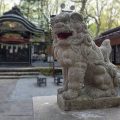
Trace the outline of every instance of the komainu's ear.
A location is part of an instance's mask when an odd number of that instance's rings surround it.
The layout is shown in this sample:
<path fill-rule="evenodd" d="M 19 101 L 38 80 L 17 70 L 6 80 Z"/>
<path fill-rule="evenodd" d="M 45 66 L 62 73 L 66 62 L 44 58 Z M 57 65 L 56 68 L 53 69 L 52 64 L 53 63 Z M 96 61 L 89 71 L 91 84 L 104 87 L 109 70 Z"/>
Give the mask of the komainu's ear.
<path fill-rule="evenodd" d="M 84 20 L 83 15 L 75 12 L 71 14 L 70 19 L 74 22 L 78 22 L 76 21 L 82 22 Z"/>

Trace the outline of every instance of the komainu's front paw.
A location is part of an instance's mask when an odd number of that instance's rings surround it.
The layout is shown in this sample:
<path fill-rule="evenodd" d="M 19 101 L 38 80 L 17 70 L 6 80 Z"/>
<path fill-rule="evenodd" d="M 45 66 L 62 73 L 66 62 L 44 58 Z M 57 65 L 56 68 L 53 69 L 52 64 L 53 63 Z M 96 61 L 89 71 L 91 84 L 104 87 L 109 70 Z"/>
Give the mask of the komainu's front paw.
<path fill-rule="evenodd" d="M 69 90 L 62 93 L 64 94 L 62 94 L 64 99 L 68 100 L 77 98 L 79 96 L 79 92 L 74 90 L 70 90 L 72 89 Z"/>

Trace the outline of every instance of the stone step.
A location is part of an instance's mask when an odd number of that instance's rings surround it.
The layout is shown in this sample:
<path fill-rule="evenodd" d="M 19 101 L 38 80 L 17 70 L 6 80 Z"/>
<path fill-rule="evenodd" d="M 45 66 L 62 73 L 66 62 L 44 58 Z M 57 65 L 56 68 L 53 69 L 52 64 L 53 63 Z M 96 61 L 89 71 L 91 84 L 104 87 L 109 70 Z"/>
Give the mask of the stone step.
<path fill-rule="evenodd" d="M 11 68 L 13 67 L 9 68 L 10 67 L 6 68 L 8 67 L 2 67 L 4 68 L 0 67 L 0 72 L 39 72 L 40 70 L 40 68 L 38 67 L 20 67 L 16 68 L 18 67 L 15 68 Z"/>
<path fill-rule="evenodd" d="M 51 95 L 53 96 L 39 96 L 33 97 L 33 110 L 34 120 L 68 120 L 64 118 L 63 118 L 61 113 L 60 112 L 59 108 L 57 106 L 56 101 L 57 103 L 57 99 L 56 95 Z M 69 120 L 71 120 L 70 117 Z"/>
<path fill-rule="evenodd" d="M 0 76 L 5 76 L 3 75 L 7 76 L 11 75 L 15 76 L 14 75 L 16 76 L 25 75 L 39 75 L 41 73 L 37 72 L 29 72 L 25 71 L 27 72 L 0 72 Z"/>
<path fill-rule="evenodd" d="M 27 78 L 36 78 L 38 76 L 36 75 L 27 75 L 17 76 L 13 75 L 15 76 L 11 75 L 13 76 L 8 75 L 10 76 L 0 76 L 0 79 L 14 79 Z"/>

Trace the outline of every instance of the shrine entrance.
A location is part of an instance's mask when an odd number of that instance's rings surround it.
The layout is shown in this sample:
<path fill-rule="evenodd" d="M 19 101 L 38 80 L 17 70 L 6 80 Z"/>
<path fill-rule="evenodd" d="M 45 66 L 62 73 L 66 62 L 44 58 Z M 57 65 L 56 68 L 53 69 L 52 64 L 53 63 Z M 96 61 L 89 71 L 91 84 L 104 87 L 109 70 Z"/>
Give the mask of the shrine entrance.
<path fill-rule="evenodd" d="M 29 45 L 28 44 L 24 45 L 9 45 L 11 44 L 7 45 L 9 44 L 3 44 L 5 45 L 1 44 L 0 47 L 0 64 L 13 64 L 17 63 L 17 64 L 21 63 L 26 64 L 31 63 L 30 59 L 31 53 L 30 49 L 31 50 Z"/>
<path fill-rule="evenodd" d="M 0 17 L 0 65 L 21 65 L 25 64 L 30 65 L 31 63 L 31 58 L 32 54 L 31 50 L 32 46 L 32 42 L 34 41 L 34 36 L 40 38 L 40 36 L 44 34 L 44 31 L 42 29 L 38 28 L 32 23 L 25 18 L 18 7 L 16 6 L 12 8 L 13 9 L 3 14 L 4 15 Z"/>

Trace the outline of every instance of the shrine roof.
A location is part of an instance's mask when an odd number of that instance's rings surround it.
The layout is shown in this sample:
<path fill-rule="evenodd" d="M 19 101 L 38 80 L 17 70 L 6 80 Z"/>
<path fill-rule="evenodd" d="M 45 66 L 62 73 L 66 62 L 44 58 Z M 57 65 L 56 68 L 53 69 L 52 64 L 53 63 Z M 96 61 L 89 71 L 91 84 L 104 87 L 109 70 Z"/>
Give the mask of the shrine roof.
<path fill-rule="evenodd" d="M 9 11 L 4 13 L 3 16 L 0 17 L 0 23 L 6 21 L 13 21 L 21 23 L 30 33 L 37 34 L 43 34 L 44 32 L 44 30 L 40 28 L 39 28 L 31 22 L 28 20 L 26 19 L 28 18 L 25 18 L 20 10 L 17 6 L 15 6 Z"/>
<path fill-rule="evenodd" d="M 109 40 L 120 37 L 120 26 L 117 27 L 112 29 L 110 29 L 102 33 L 96 38 L 95 39 L 96 42 L 101 42 L 106 39 L 111 39 Z"/>

